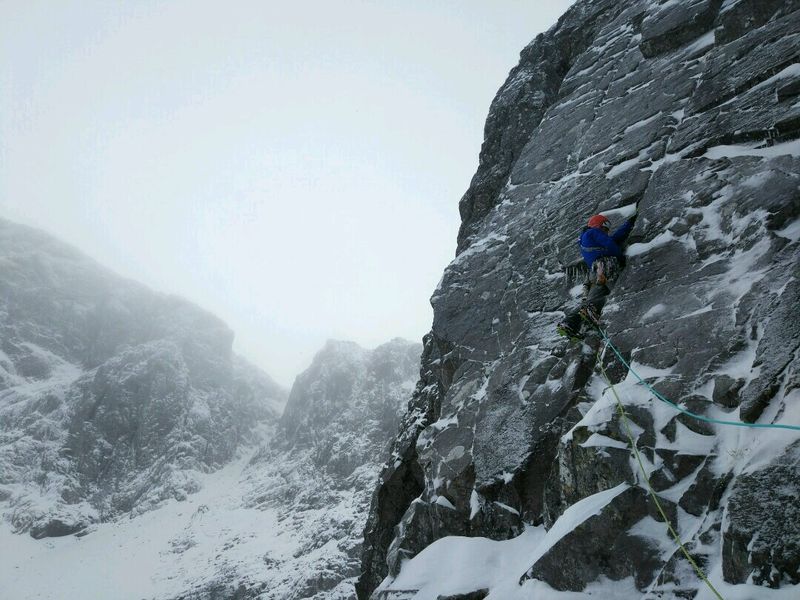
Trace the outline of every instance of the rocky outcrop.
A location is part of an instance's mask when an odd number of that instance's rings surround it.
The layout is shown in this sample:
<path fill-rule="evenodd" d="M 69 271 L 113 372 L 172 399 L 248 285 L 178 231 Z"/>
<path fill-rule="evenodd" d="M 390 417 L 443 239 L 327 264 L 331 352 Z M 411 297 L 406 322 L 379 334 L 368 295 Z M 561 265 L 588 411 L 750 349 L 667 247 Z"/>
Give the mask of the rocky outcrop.
<path fill-rule="evenodd" d="M 296 378 L 280 423 L 280 439 L 296 448 L 314 446 L 320 467 L 338 471 L 345 477 L 357 467 L 374 460 L 374 451 L 397 432 L 399 407 L 405 407 L 411 388 L 410 380 L 418 376 L 421 345 L 397 339 L 368 351 L 352 342 L 329 341 L 318 354 L 310 367 Z M 333 446 L 321 446 L 322 441 Z"/>
<path fill-rule="evenodd" d="M 728 503 L 729 516 L 724 526 L 722 538 L 723 570 L 727 580 L 736 583 L 744 583 L 751 577 L 755 584 L 777 588 L 788 582 L 795 584 L 800 583 L 800 546 L 797 542 L 800 531 L 800 510 L 795 499 L 800 495 L 800 444 L 796 443 L 782 456 L 767 467 L 737 478 Z"/>
<path fill-rule="evenodd" d="M 484 141 L 481 148 L 478 169 L 459 205 L 462 222 L 458 238 L 459 252 L 466 247 L 479 222 L 496 204 L 513 166 L 550 106 L 556 101 L 564 78 L 579 55 L 587 50 L 602 26 L 613 19 L 621 10 L 620 4 L 609 0 L 580 3 L 563 16 L 550 32 L 540 35 L 520 53 L 520 64 L 513 69 L 492 103 L 485 127 Z"/>
<path fill-rule="evenodd" d="M 641 25 L 641 40 L 639 48 L 643 56 L 647 58 L 652 58 L 678 49 L 712 29 L 715 20 L 719 13 L 723 0 L 690 0 L 685 2 L 665 2 L 652 6 L 643 17 Z"/>
<path fill-rule="evenodd" d="M 800 77 L 800 3 L 700 0 L 685 2 L 579 0 L 554 27 L 529 45 L 490 108 L 478 172 L 461 202 L 462 225 L 457 253 L 432 297 L 435 319 L 422 356 L 422 375 L 372 501 L 357 596 L 366 600 L 385 577 L 396 577 L 404 562 L 441 537 L 455 534 L 508 540 L 528 525 L 554 526 L 570 505 L 626 482 L 637 495 L 646 486 L 629 452 L 610 394 L 595 371 L 600 341 L 590 336 L 585 345 L 570 345 L 553 330 L 580 290 L 566 274 L 578 257 L 574 238 L 589 215 L 638 203 L 640 215 L 630 241 L 627 265 L 603 314 L 604 324 L 621 353 L 660 393 L 695 413 L 726 420 L 800 422 L 795 408 L 800 343 L 793 314 L 800 271 L 800 105 L 795 91 Z M 787 469 L 763 472 L 798 435 L 735 437 L 725 428 L 698 421 L 654 401 L 609 351 L 602 362 L 620 389 L 653 484 L 669 517 L 691 534 L 686 548 L 705 569 L 725 559 L 728 582 L 759 572 L 753 579 L 775 585 L 792 579 L 792 551 L 742 553 L 755 534 L 741 514 L 770 510 L 751 499 L 761 477 L 793 486 Z M 632 578 L 639 590 L 678 589 L 689 595 L 700 584 L 683 556 L 642 551 L 643 561 L 611 557 L 598 567 L 588 523 L 532 565 L 529 574 L 559 588 L 562 576 L 586 586 L 596 577 Z M 650 521 L 664 520 L 648 505 L 648 514 L 634 511 L 639 521 L 607 518 L 607 544 L 626 544 Z M 757 449 L 770 457 L 765 465 L 750 464 Z M 662 524 L 661 542 L 675 549 Z M 766 577 L 773 565 L 784 576 Z M 781 533 L 796 542 L 795 529 Z"/>
<path fill-rule="evenodd" d="M 360 571 L 361 537 L 369 506 L 370 494 L 381 466 L 389 454 L 389 441 L 396 432 L 419 373 L 420 344 L 396 339 L 369 351 L 352 342 L 329 341 L 315 357 L 310 367 L 296 378 L 278 428 L 271 440 L 258 451 L 246 469 L 243 489 L 244 507 L 277 511 L 282 535 L 294 537 L 296 547 L 291 557 L 269 556 L 267 571 L 256 576 L 227 576 L 231 590 L 246 581 L 248 592 L 241 598 L 258 598 L 262 600 L 347 600 L 353 597 L 355 580 Z M 214 596 L 198 594 L 196 600 L 206 600 Z M 262 532 L 267 538 L 279 532 Z"/>
<path fill-rule="evenodd" d="M 259 442 L 259 427 L 274 426 L 286 393 L 262 372 L 231 353 L 233 334 L 218 318 L 179 298 L 161 295 L 107 271 L 72 248 L 36 230 L 0 220 L 0 259 L 3 275 L 0 279 L 0 412 L 0 482 L 5 488 L 3 512 L 18 532 L 30 531 L 34 537 L 65 535 L 79 531 L 91 523 L 151 509 L 170 498 L 181 499 L 198 490 L 198 474 L 210 472 L 228 463 L 241 448 Z"/>
<path fill-rule="evenodd" d="M 545 581 L 558 590 L 582 591 L 586 586 L 602 575 L 613 580 L 620 580 L 636 572 L 639 587 L 645 587 L 652 579 L 660 564 L 659 548 L 650 541 L 627 532 L 647 516 L 647 493 L 639 487 L 632 487 L 618 495 L 596 515 L 589 518 L 559 540 L 542 558 L 538 560 L 522 578 L 523 582 L 528 579 L 537 579 Z"/>

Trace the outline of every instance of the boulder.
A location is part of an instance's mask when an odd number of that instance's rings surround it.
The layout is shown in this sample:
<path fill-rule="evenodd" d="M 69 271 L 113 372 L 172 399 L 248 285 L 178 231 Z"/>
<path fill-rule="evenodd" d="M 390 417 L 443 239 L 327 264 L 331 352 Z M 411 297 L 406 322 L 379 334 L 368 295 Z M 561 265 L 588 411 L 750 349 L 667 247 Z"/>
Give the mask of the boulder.
<path fill-rule="evenodd" d="M 630 529 L 648 514 L 647 492 L 637 487 L 631 487 L 617 496 L 596 515 L 591 516 L 555 543 L 526 573 L 521 580 L 536 579 L 544 581 L 557 590 L 581 592 L 590 583 L 603 576 L 615 581 L 633 576 L 639 589 L 643 589 L 651 582 L 660 562 L 660 551 L 648 539 L 629 533 Z"/>

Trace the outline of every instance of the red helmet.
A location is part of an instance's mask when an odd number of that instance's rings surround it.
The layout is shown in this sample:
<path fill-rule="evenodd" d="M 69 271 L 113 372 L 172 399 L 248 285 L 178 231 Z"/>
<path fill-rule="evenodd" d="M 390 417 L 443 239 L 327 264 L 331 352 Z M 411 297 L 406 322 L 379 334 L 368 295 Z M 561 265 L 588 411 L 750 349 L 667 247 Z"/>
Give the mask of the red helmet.
<path fill-rule="evenodd" d="M 588 227 L 593 228 L 604 227 L 608 227 L 609 219 L 605 216 L 601 214 L 598 214 L 591 217 L 588 221 Z"/>

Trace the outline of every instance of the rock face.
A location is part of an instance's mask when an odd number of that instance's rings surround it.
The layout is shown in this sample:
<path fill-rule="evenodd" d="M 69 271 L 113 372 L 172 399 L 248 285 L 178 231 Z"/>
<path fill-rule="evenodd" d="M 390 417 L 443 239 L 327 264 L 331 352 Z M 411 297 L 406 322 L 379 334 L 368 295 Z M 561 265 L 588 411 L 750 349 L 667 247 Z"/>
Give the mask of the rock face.
<path fill-rule="evenodd" d="M 258 427 L 274 426 L 286 395 L 269 377 L 230 352 L 233 334 L 220 320 L 182 299 L 156 294 L 142 286 L 114 275 L 71 248 L 38 231 L 0 220 L 0 470 L 1 510 L 17 532 L 29 531 L 35 538 L 68 535 L 96 522 L 150 510 L 170 498 L 182 498 L 198 489 L 197 474 L 211 472 L 229 462 L 243 446 L 259 442 Z"/>
<path fill-rule="evenodd" d="M 640 537 L 626 532 L 647 516 L 647 493 L 634 486 L 620 494 L 598 514 L 584 522 L 559 540 L 523 577 L 523 581 L 532 578 L 548 582 L 557 590 L 581 590 L 602 575 L 614 580 L 622 579 L 629 575 L 634 566 L 640 588 L 648 584 L 659 566 L 660 558 L 657 549 Z"/>
<path fill-rule="evenodd" d="M 800 425 L 800 334 L 796 317 L 800 259 L 800 2 L 751 0 L 633 1 L 579 0 L 551 30 L 533 40 L 491 105 L 478 170 L 460 205 L 462 220 L 457 253 L 433 296 L 434 324 L 424 344 L 420 379 L 372 500 L 357 595 L 366 600 L 384 579 L 397 576 L 404 561 L 445 535 L 480 536 L 501 540 L 517 536 L 526 525 L 553 525 L 571 504 L 626 482 L 633 486 L 626 518 L 614 518 L 616 507 L 597 517 L 608 544 L 624 543 L 646 561 L 611 557 L 598 567 L 591 539 L 598 532 L 588 520 L 531 566 L 527 574 L 558 588 L 581 589 L 597 576 L 633 580 L 640 591 L 678 590 L 690 596 L 702 585 L 661 525 L 655 539 L 646 523 L 663 521 L 642 494 L 646 487 L 597 366 L 600 340 L 590 334 L 586 344 L 570 344 L 555 334 L 555 326 L 580 292 L 568 269 L 579 259 L 576 238 L 589 215 L 638 203 L 640 214 L 630 240 L 627 264 L 603 314 L 604 326 L 623 356 L 658 392 L 691 411 L 724 420 Z M 725 581 L 779 586 L 797 582 L 799 527 L 783 500 L 759 501 L 767 487 L 785 489 L 787 499 L 796 486 L 796 464 L 785 454 L 800 432 L 724 427 L 695 420 L 655 401 L 609 350 L 602 362 L 620 390 L 649 476 L 671 521 L 689 536 L 683 541 L 703 569 L 722 564 Z"/>
<path fill-rule="evenodd" d="M 755 584 L 778 588 L 786 581 L 796 584 L 800 583 L 800 546 L 797 542 L 796 529 L 800 515 L 796 500 L 800 494 L 800 444 L 795 443 L 784 455 L 767 467 L 739 477 L 735 482 L 728 505 L 730 515 L 724 532 L 723 545 L 723 570 L 727 581 L 744 584 L 751 575 Z"/>

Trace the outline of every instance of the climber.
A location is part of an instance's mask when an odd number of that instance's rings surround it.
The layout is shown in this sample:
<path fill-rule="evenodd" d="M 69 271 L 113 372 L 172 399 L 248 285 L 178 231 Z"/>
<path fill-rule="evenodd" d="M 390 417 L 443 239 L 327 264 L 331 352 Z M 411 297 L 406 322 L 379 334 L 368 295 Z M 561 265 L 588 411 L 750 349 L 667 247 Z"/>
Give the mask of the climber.
<path fill-rule="evenodd" d="M 592 216 L 582 231 L 579 240 L 580 249 L 583 259 L 589 268 L 588 280 L 585 286 L 585 296 L 580 305 L 574 310 L 567 313 L 564 320 L 557 327 L 557 333 L 572 339 L 580 339 L 582 321 L 598 323 L 602 309 L 610 292 L 610 286 L 614 284 L 624 263 L 623 248 L 637 216 L 638 209 L 625 223 L 610 234 L 610 222 L 607 216 L 600 214 Z"/>

